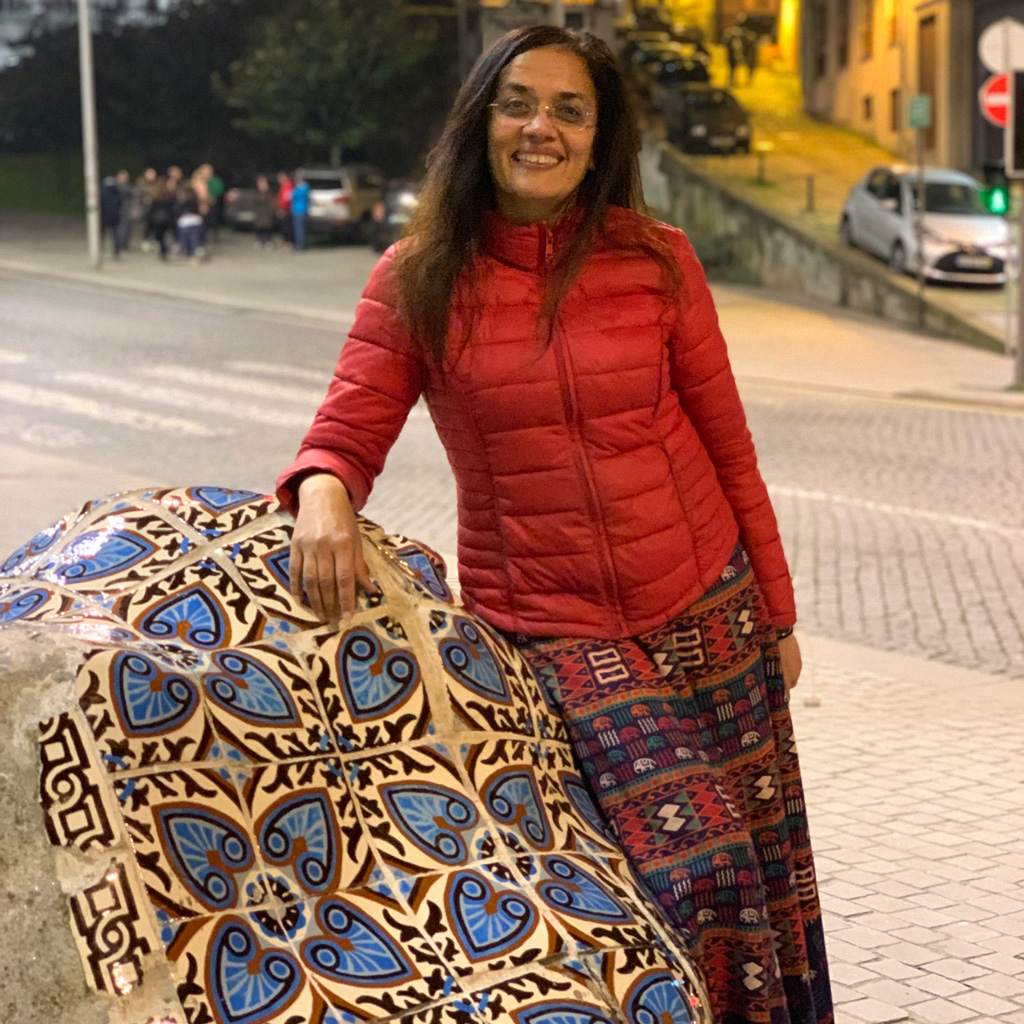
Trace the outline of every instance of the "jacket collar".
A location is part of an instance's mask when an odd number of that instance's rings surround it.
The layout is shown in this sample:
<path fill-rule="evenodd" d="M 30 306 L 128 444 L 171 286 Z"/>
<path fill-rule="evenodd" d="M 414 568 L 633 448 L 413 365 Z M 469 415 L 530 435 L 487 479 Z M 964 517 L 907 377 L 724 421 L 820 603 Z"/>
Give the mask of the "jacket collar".
<path fill-rule="evenodd" d="M 486 254 L 505 264 L 527 271 L 543 270 L 551 265 L 554 259 L 571 240 L 583 219 L 583 207 L 577 206 L 563 216 L 553 227 L 541 222 L 524 225 L 511 222 L 494 209 L 486 211 L 483 227 L 482 249 Z"/>

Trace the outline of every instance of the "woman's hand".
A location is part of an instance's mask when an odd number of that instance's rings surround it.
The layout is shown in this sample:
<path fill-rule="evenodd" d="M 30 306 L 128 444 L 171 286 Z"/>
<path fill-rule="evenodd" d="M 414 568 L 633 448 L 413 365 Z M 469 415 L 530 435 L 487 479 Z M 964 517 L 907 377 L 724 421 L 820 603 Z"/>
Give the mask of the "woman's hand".
<path fill-rule="evenodd" d="M 798 642 L 794 633 L 779 640 L 778 645 L 782 672 L 787 694 L 796 686 L 802 670 L 802 659 Z"/>
<path fill-rule="evenodd" d="M 304 602 L 303 591 L 313 612 L 320 620 L 336 625 L 340 618 L 349 618 L 356 610 L 356 585 L 369 594 L 377 591 L 368 575 L 362 552 L 361 536 L 347 490 L 337 478 L 328 473 L 316 473 L 303 479 L 298 487 L 299 509 L 295 524 L 290 552 L 290 588 L 297 601 Z"/>

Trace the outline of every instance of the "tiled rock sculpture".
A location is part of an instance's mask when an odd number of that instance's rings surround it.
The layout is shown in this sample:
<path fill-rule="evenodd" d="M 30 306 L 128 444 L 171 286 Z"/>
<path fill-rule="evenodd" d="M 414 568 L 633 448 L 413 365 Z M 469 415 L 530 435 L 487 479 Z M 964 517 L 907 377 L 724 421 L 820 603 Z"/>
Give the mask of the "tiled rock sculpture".
<path fill-rule="evenodd" d="M 27 1024 L 323 1024 L 391 1020 L 409 1024 L 698 1024 L 711 1021 L 697 973 L 635 884 L 575 770 L 563 726 L 515 650 L 455 604 L 437 555 L 364 521 L 364 552 L 381 595 L 360 600 L 358 613 L 339 631 L 320 624 L 288 594 L 289 520 L 267 496 L 215 488 L 135 491 L 88 504 L 15 552 L 0 568 L 0 713 L 10 735 L 2 742 L 0 860 L 4 886 L 0 940 L 0 1019 Z M 39 759 L 38 787 L 28 760 Z"/>

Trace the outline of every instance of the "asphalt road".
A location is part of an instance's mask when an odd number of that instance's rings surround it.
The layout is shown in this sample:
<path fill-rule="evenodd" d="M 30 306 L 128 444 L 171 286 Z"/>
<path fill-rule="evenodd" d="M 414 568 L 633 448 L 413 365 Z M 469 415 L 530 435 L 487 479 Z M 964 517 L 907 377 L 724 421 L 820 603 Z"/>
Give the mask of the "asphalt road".
<path fill-rule="evenodd" d="M 992 672 L 1024 673 L 1024 415 L 752 378 L 740 380 L 764 475 L 773 495 L 794 577 L 801 626 L 815 633 Z M 277 472 L 290 460 L 324 391 L 342 339 L 341 330 L 312 323 L 24 277 L 0 279 L 0 497 L 11 512 L 0 524 L 2 554 L 78 502 L 119 488 L 149 484 L 207 483 L 270 490 Z M 414 535 L 451 558 L 455 545 L 454 492 L 448 466 L 424 407 L 415 408 L 365 512 L 393 531 Z M 777 301 L 765 313 L 779 327 Z"/>

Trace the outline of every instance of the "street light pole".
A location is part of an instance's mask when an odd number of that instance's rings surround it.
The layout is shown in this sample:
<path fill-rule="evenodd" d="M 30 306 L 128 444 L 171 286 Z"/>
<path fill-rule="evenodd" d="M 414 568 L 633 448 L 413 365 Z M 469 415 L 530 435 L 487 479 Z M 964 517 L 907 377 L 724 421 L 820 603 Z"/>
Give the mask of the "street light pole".
<path fill-rule="evenodd" d="M 468 12 L 467 8 L 468 0 L 456 0 L 458 44 L 458 63 L 460 84 L 468 76 L 469 68 Z"/>
<path fill-rule="evenodd" d="M 100 225 L 98 154 L 92 40 L 89 0 L 78 0 L 80 79 L 87 236 L 90 265 L 99 270 L 102 266 L 101 230 Z"/>
<path fill-rule="evenodd" d="M 550 15 L 550 24 L 560 27 L 565 27 L 565 5 L 564 0 L 551 0 Z"/>

